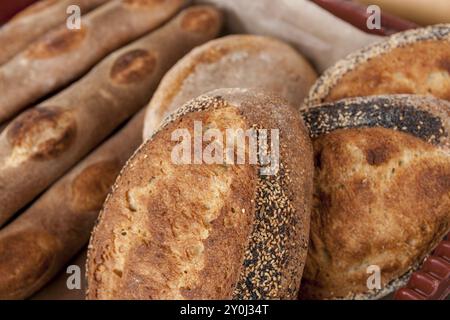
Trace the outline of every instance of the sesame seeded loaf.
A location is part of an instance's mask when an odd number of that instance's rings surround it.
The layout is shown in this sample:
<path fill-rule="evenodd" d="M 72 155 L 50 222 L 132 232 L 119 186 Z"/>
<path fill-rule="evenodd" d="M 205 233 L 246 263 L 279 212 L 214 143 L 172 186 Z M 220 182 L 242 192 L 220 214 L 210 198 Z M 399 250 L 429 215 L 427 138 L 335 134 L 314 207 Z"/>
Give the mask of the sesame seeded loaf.
<path fill-rule="evenodd" d="M 184 10 L 163 27 L 114 52 L 104 59 L 84 77 L 56 95 L 23 113 L 12 121 L 0 134 L 0 226 L 6 222 L 14 213 L 28 203 L 96 146 L 121 124 L 144 106 L 149 100 L 165 72 L 181 57 L 194 47 L 215 37 L 221 28 L 222 21 L 220 11 L 210 6 L 193 6 Z"/>
<path fill-rule="evenodd" d="M 82 14 L 84 14 L 108 1 L 109 0 L 43 0 L 31 5 L 16 15 L 6 24 L 0 28 L 0 46 L 3 50 L 0 50 L 0 65 L 8 61 L 16 54 L 25 49 L 28 45 L 51 29 L 64 23 L 68 17 L 67 8 L 71 5 L 77 5 L 80 9 Z"/>
<path fill-rule="evenodd" d="M 105 203 L 90 241 L 87 266 L 88 299 L 293 299 L 297 296 L 308 243 L 309 221 L 313 169 L 312 148 L 304 126 L 297 111 L 282 100 L 247 89 L 219 89 L 189 102 L 169 117 L 151 139 L 143 144 L 125 166 Z M 228 128 L 260 128 L 279 129 L 279 168 L 274 175 L 260 175 L 262 166 L 247 161 L 243 164 L 175 164 L 170 157 L 176 142 L 170 140 L 175 129 L 186 129 L 193 133 L 194 121 L 201 121 L 205 127 L 222 131 Z"/>
<path fill-rule="evenodd" d="M 316 79 L 317 75 L 307 60 L 286 43 L 269 37 L 250 35 L 232 35 L 213 40 L 193 50 L 179 61 L 164 77 L 148 106 L 144 128 L 144 140 L 149 138 L 159 126 L 165 117 L 190 100 L 202 94 L 215 89 L 224 88 L 254 88 L 268 92 L 273 92 L 289 101 L 294 107 L 300 107 L 309 89 Z"/>
<path fill-rule="evenodd" d="M 382 297 L 405 284 L 411 273 L 416 269 L 450 229 L 450 103 L 444 100 L 412 95 L 394 95 L 349 99 L 315 106 L 303 114 L 313 140 L 315 158 L 314 197 L 311 218 L 310 246 L 301 288 L 300 297 L 304 299 L 373 299 Z M 369 290 L 367 282 L 372 273 L 367 271 L 369 266 L 379 266 L 381 273 L 381 287 Z"/>
<path fill-rule="evenodd" d="M 81 29 L 70 29 L 64 24 L 52 29 L 0 67 L 0 123 L 11 118 L 19 112 L 41 98 L 68 84 L 81 76 L 108 54 L 155 29 L 176 14 L 186 2 L 185 0 L 113 0 L 83 16 Z"/>
<path fill-rule="evenodd" d="M 330 102 L 349 97 L 365 96 L 385 94 L 409 94 L 432 95 L 441 99 L 450 100 L 450 24 L 442 24 L 425 28 L 415 29 L 395 34 L 384 41 L 369 46 L 353 53 L 324 72 L 312 87 L 306 100 L 304 106 L 309 107 L 325 102 Z"/>

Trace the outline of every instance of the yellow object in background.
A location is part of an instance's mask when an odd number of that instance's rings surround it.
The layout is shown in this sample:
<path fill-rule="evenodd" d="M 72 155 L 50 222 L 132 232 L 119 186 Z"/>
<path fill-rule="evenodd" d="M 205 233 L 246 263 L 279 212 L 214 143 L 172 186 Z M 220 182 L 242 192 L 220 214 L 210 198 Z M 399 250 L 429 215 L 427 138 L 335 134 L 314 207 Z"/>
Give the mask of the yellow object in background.
<path fill-rule="evenodd" d="M 429 25 L 441 23 L 450 23 L 450 0 L 356 0 L 356 1 L 366 5 L 378 5 L 382 10 L 405 19 L 415 22 L 422 25 Z"/>

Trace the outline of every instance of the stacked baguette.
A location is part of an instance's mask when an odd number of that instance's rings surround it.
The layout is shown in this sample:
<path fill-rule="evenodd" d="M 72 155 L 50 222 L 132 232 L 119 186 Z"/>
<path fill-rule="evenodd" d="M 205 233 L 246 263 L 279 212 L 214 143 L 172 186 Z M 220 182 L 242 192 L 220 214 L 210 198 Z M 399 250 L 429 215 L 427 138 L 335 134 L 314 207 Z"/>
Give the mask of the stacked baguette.
<path fill-rule="evenodd" d="M 60 93 L 17 117 L 5 128 L 0 137 L 0 225 L 4 224 L 15 212 L 28 203 L 107 136 L 121 123 L 146 104 L 164 73 L 181 57 L 192 48 L 216 36 L 221 27 L 221 16 L 213 7 L 200 6 L 187 9 L 172 21 L 157 31 L 111 54 L 82 79 Z M 187 22 L 198 27 L 194 28 L 186 28 Z"/>
<path fill-rule="evenodd" d="M 183 11 L 170 22 L 158 30 L 109 55 L 86 76 L 62 92 L 21 115 L 10 123 L 0 136 L 0 185 L 2 189 L 0 203 L 1 224 L 5 223 L 12 214 L 29 202 L 84 156 L 126 119 L 143 107 L 151 96 L 163 74 L 181 57 L 194 47 L 216 36 L 221 29 L 222 19 L 220 12 L 210 6 L 194 6 Z M 124 163 L 140 143 L 143 123 L 142 110 L 127 126 L 94 151 L 52 186 L 19 216 L 0 231 L 0 299 L 19 299 L 28 297 L 45 285 L 86 243 L 99 210 L 110 187 Z"/>
<path fill-rule="evenodd" d="M 154 29 L 170 18 L 185 4 L 185 0 L 144 1 L 122 0 L 114 0 L 100 7 L 83 17 L 81 29 L 69 30 L 65 24 L 53 29 L 5 64 L 0 67 L 0 123 L 10 118 L 38 99 L 65 85 L 81 76 L 107 54 Z"/>
<path fill-rule="evenodd" d="M 43 194 L 34 204 L 11 223 L 0 231 L 0 299 L 22 299 L 28 297 L 41 288 L 45 284 L 86 244 L 98 213 L 109 190 L 121 168 L 141 142 L 141 133 L 143 125 L 143 112 L 140 112 L 120 131 L 106 142 L 100 146 Z"/>
<path fill-rule="evenodd" d="M 106 3 L 109 0 L 62 0 L 58 1 L 52 0 L 42 0 L 30 6 L 18 14 L 8 23 L 0 29 L 0 46 L 2 49 L 0 52 L 0 65 L 5 63 L 18 53 L 24 49 L 32 42 L 44 34 L 51 29 L 59 25 L 64 23 L 68 16 L 66 10 L 71 5 L 75 5 L 79 7 L 82 14 L 86 13 L 102 4 Z"/>

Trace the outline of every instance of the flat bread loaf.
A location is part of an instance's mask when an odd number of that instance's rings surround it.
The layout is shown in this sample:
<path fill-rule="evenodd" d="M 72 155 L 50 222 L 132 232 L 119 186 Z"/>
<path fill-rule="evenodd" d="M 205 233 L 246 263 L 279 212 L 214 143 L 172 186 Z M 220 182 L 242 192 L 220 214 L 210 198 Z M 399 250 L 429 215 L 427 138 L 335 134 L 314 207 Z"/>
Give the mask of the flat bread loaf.
<path fill-rule="evenodd" d="M 90 241 L 87 266 L 88 299 L 296 299 L 307 249 L 313 168 L 311 143 L 297 110 L 282 100 L 244 89 L 221 89 L 207 94 L 188 103 L 168 118 L 154 136 L 140 147 L 124 168 L 105 204 Z M 206 132 L 231 130 L 272 129 L 270 147 L 260 146 L 259 152 L 276 151 L 274 131 L 279 133 L 279 166 L 269 175 L 263 175 L 263 165 L 249 161 L 250 148 L 245 149 L 245 160 L 242 164 L 225 162 L 177 163 L 173 157 L 178 141 L 173 141 L 173 134 L 181 131 L 185 134 L 203 133 L 195 128 L 201 122 Z M 224 149 L 214 154 L 220 157 L 231 154 L 234 160 L 238 158 L 237 149 Z M 238 136 L 227 132 L 228 141 L 236 141 Z M 263 131 L 257 131 L 255 138 L 263 139 Z M 222 145 L 216 139 L 214 145 Z M 189 148 L 194 146 L 188 141 Z"/>
<path fill-rule="evenodd" d="M 302 281 L 300 297 L 306 299 L 373 299 L 382 297 L 405 284 L 411 274 L 450 230 L 450 102 L 429 97 L 395 95 L 350 99 L 316 106 L 303 115 L 310 130 L 313 141 L 315 157 L 315 186 L 311 226 L 311 239 L 305 271 Z M 376 270 L 380 271 L 380 287 L 374 286 L 373 277 Z"/>
<path fill-rule="evenodd" d="M 316 73 L 307 61 L 289 45 L 273 38 L 251 35 L 232 35 L 211 41 L 193 50 L 176 64 L 164 77 L 148 106 L 144 129 L 144 139 L 148 139 L 159 126 L 164 118 L 188 101 L 202 94 L 215 89 L 224 88 L 256 88 L 268 93 L 272 92 L 286 99 L 295 107 L 299 107 L 311 86 L 316 79 Z"/>

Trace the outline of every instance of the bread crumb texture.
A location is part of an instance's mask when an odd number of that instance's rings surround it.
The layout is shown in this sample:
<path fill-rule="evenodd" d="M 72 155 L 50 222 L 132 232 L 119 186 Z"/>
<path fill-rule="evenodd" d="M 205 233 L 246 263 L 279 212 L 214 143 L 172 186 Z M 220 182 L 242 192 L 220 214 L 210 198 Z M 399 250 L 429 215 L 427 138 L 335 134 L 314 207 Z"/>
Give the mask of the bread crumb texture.
<path fill-rule="evenodd" d="M 409 271 L 411 267 L 418 264 L 442 238 L 450 226 L 450 168 L 449 153 L 410 134 L 384 128 L 356 128 L 335 131 L 320 136 L 314 140 L 315 166 L 315 186 L 313 210 L 311 221 L 311 237 L 307 262 L 301 288 L 301 298 L 353 298 L 377 293 L 368 290 L 366 283 L 369 274 L 365 273 L 368 266 L 375 265 L 380 267 L 383 288 Z"/>
<path fill-rule="evenodd" d="M 121 166 L 119 162 L 110 160 L 111 161 L 102 161 L 90 165 L 80 172 L 74 179 L 71 186 L 71 201 L 74 212 L 82 212 L 99 211 L 111 187 L 120 171 Z"/>
<path fill-rule="evenodd" d="M 30 59 L 47 59 L 62 55 L 75 50 L 80 47 L 86 38 L 88 31 L 87 27 L 85 25 L 80 29 L 68 29 L 65 25 L 48 33 L 28 47 L 25 52 L 26 57 Z"/>
<path fill-rule="evenodd" d="M 16 231 L 4 236 L 0 237 L 0 266 L 0 299 L 13 299 L 17 296 L 23 296 L 22 291 L 32 289 L 52 266 L 54 259 L 54 254 L 60 249 L 56 239 L 51 235 L 43 231 L 28 229 L 22 231 Z"/>
<path fill-rule="evenodd" d="M 11 162 L 18 164 L 27 159 L 38 160 L 45 160 L 57 157 L 68 149 L 73 143 L 75 139 L 77 131 L 77 125 L 71 112 L 52 107 L 45 106 L 31 109 L 25 112 L 13 121 L 8 127 L 6 132 L 8 140 L 12 147 Z"/>
<path fill-rule="evenodd" d="M 121 84 L 129 84 L 138 82 L 151 75 L 155 68 L 157 63 L 157 58 L 155 54 L 146 50 L 140 49 L 136 49 L 127 52 L 118 57 L 114 63 L 111 69 L 110 76 L 114 83 Z"/>

